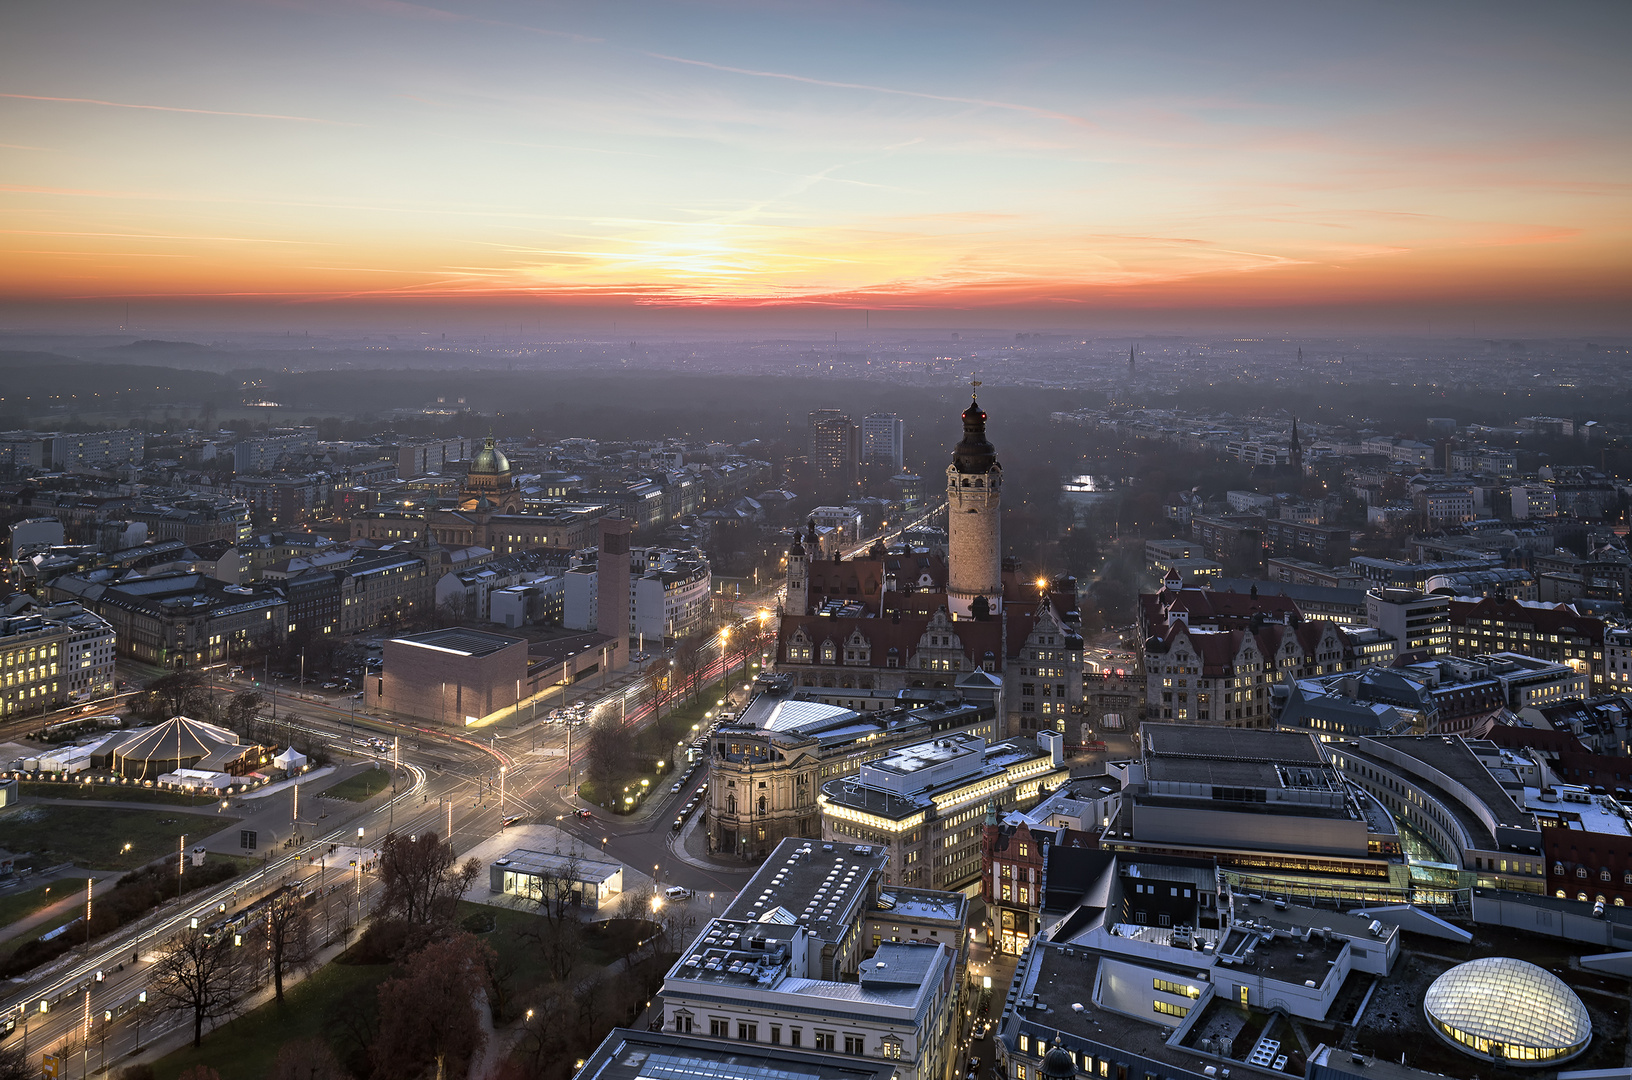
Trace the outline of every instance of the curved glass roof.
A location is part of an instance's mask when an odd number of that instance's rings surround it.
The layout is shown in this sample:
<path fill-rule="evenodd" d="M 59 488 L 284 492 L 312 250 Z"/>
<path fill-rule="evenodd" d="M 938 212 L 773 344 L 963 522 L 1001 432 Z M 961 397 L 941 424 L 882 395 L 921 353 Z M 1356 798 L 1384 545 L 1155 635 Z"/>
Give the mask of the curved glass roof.
<path fill-rule="evenodd" d="M 1479 1048 L 1486 1040 L 1507 1057 L 1521 1057 L 1515 1050 L 1526 1048 L 1542 1051 L 1542 1056 L 1551 1057 L 1571 1052 L 1591 1040 L 1591 1020 L 1580 998 L 1563 981 L 1540 967 L 1514 958 L 1495 957 L 1466 962 L 1444 973 L 1428 988 L 1423 1004 L 1429 1018 L 1467 1037 L 1456 1041 Z"/>

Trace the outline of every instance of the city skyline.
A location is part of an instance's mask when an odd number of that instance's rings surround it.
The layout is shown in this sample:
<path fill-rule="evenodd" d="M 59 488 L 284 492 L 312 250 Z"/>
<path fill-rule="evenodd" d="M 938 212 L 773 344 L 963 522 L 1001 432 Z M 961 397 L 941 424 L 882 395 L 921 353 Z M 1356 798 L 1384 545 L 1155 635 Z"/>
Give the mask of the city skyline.
<path fill-rule="evenodd" d="M 502 2 L 430 6 L 382 0 L 326 5 L 291 2 L 219 5 L 67 3 L 0 14 L 6 73 L 0 80 L 0 317 L 35 324 L 129 301 L 179 322 L 229 311 L 247 321 L 389 319 L 427 308 L 471 319 L 702 320 L 715 316 L 803 325 L 901 326 L 1275 321 L 1462 333 L 1628 329 L 1627 72 L 1610 46 L 1628 30 L 1626 9 L 1584 2 L 1542 12 L 1508 4 L 1310 11 L 1284 4 L 1117 9 L 1039 4 L 1001 13 L 935 5 L 647 5 L 619 8 Z"/>

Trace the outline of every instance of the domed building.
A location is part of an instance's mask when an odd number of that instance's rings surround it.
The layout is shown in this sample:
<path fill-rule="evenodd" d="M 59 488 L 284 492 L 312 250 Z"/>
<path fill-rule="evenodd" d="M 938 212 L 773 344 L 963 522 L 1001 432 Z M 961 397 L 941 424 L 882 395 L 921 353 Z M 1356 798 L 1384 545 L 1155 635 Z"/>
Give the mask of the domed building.
<path fill-rule="evenodd" d="M 478 511 L 486 513 L 518 513 L 521 507 L 521 501 L 508 459 L 496 446 L 495 439 L 490 433 L 486 439 L 483 447 L 472 460 L 460 498 L 459 508 L 464 511 Z"/>
<path fill-rule="evenodd" d="M 1515 1066 L 1553 1066 L 1584 1052 L 1592 1037 L 1592 1022 L 1580 998 L 1560 979 L 1536 965 L 1506 956 L 1480 959 L 1457 965 L 1436 979 L 1425 994 L 1423 1008 L 1432 1030 L 1452 1046 L 1471 1056 Z"/>

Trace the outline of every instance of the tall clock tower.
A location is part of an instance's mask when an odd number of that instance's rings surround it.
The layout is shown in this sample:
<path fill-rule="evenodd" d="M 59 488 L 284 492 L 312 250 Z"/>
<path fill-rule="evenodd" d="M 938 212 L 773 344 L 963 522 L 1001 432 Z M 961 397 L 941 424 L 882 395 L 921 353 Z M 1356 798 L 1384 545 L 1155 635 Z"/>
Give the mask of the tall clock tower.
<path fill-rule="evenodd" d="M 1000 522 L 1002 470 L 985 432 L 986 414 L 975 399 L 962 415 L 964 431 L 947 471 L 948 529 L 949 550 L 947 595 L 952 616 L 959 619 L 973 618 L 978 611 L 977 598 L 984 598 L 986 611 L 995 615 L 1002 607 Z"/>

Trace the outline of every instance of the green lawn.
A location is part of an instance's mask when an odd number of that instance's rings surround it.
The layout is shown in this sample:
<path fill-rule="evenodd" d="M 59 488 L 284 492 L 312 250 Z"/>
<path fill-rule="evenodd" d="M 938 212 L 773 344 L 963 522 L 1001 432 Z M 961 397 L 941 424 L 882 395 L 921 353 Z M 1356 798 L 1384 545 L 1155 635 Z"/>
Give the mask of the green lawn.
<path fill-rule="evenodd" d="M 74 889 L 73 883 L 60 881 L 23 891 L 13 891 L 0 894 L 0 926 L 5 926 L 24 918 L 57 901 Z M 79 882 L 81 889 L 84 882 Z"/>
<path fill-rule="evenodd" d="M 361 995 L 372 1001 L 379 983 L 391 974 L 394 965 L 353 965 L 332 962 L 286 992 L 286 1002 L 281 1009 L 272 1001 L 204 1036 L 203 1044 L 196 1052 L 190 1044 L 155 1063 L 159 1080 L 170 1080 L 195 1065 L 206 1065 L 232 1080 L 262 1080 L 270 1070 L 279 1049 L 284 1043 L 311 1037 L 329 1038 L 337 1055 L 343 1057 L 342 1047 L 332 1043 L 335 1034 L 329 1023 L 344 1003 Z"/>
<path fill-rule="evenodd" d="M 229 824 L 226 818 L 162 810 L 121 812 L 99 807 L 82 807 L 34 803 L 0 811 L 0 833 L 9 849 L 17 853 L 32 852 L 38 865 L 69 861 L 92 869 L 130 870 L 177 849 L 182 834 L 200 840 Z"/>
<path fill-rule="evenodd" d="M 20 795 L 46 799 L 78 799 L 197 806 L 210 806 L 218 801 L 212 796 L 200 796 L 172 790 L 152 789 L 132 785 L 82 784 L 34 781 L 21 783 Z"/>
<path fill-rule="evenodd" d="M 354 802 L 363 802 L 389 787 L 392 782 L 389 769 L 371 768 L 362 771 L 324 790 L 321 795 Z"/>

